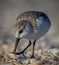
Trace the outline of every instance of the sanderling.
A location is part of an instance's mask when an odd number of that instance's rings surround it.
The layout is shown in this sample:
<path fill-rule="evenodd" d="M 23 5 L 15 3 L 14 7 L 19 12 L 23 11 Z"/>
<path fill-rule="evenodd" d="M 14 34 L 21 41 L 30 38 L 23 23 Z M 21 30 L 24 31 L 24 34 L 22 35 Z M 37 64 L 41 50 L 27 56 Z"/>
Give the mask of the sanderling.
<path fill-rule="evenodd" d="M 34 49 L 36 40 L 40 38 L 47 33 L 51 25 L 51 23 L 48 17 L 45 13 L 36 11 L 28 11 L 26 12 L 25 12 L 21 14 L 17 17 L 17 22 L 14 26 L 13 31 L 14 36 L 15 34 L 16 40 L 14 51 L 13 53 L 17 54 L 15 55 L 23 54 L 26 49 L 31 45 L 31 39 L 35 40 L 33 42 L 33 46 L 32 57 L 30 58 L 34 58 Z M 20 39 L 21 39 L 24 38 L 29 39 L 29 44 L 24 50 L 20 52 L 16 52 L 17 47 Z"/>

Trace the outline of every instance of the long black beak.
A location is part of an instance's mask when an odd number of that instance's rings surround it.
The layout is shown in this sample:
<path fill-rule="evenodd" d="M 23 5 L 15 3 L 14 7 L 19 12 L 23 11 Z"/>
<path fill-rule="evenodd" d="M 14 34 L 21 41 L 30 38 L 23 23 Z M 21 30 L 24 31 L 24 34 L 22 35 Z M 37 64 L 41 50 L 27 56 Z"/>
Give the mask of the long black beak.
<path fill-rule="evenodd" d="M 16 38 L 15 46 L 14 49 L 14 53 L 15 53 L 18 45 L 21 38 Z"/>

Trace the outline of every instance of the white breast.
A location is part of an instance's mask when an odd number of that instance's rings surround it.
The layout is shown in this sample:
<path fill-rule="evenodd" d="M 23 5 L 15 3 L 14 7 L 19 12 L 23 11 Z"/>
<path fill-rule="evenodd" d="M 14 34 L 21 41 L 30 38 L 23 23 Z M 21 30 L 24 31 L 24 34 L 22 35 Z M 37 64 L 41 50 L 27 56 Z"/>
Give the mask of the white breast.
<path fill-rule="evenodd" d="M 34 30 L 35 31 L 30 34 L 28 34 L 25 36 L 24 37 L 28 39 L 38 39 L 47 33 L 49 29 L 51 24 L 49 20 L 50 19 L 45 19 L 43 17 L 39 18 L 38 18 L 36 22 L 37 22 L 37 28 L 38 29 Z"/>

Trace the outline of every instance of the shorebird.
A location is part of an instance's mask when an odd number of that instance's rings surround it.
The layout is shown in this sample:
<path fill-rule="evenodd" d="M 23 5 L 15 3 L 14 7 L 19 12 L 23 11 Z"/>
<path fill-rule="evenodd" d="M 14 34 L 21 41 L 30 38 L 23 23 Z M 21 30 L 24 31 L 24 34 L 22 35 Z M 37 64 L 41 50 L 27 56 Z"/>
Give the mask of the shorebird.
<path fill-rule="evenodd" d="M 48 17 L 44 12 L 32 11 L 26 11 L 28 12 L 21 13 L 17 18 L 17 22 L 14 26 L 13 31 L 13 33 L 16 38 L 15 46 L 14 51 L 13 53 L 17 55 L 22 54 L 24 54 L 24 52 L 30 45 L 31 47 L 31 39 L 35 40 L 33 42 L 33 49 L 31 58 L 32 58 L 36 57 L 34 55 L 34 51 L 36 40 L 39 39 L 47 33 L 51 25 L 51 23 Z M 23 50 L 20 52 L 16 52 L 17 47 L 20 40 L 20 39 L 24 38 L 29 39 L 29 43 L 27 47 Z"/>

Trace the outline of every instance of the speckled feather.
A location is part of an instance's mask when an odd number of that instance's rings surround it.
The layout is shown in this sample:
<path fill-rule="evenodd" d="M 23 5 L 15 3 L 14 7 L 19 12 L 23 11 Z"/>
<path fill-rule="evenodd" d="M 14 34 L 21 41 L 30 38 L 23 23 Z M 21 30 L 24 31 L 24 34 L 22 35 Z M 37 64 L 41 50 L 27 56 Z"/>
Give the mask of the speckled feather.
<path fill-rule="evenodd" d="M 26 12 L 25 12 L 21 14 L 17 17 L 17 21 L 20 22 L 18 21 L 26 20 L 30 22 L 32 24 L 33 28 L 33 29 L 37 29 L 37 25 L 36 20 L 37 19 L 42 16 L 43 18 L 43 15 L 46 19 L 47 17 L 47 15 L 42 12 L 30 11 Z"/>

